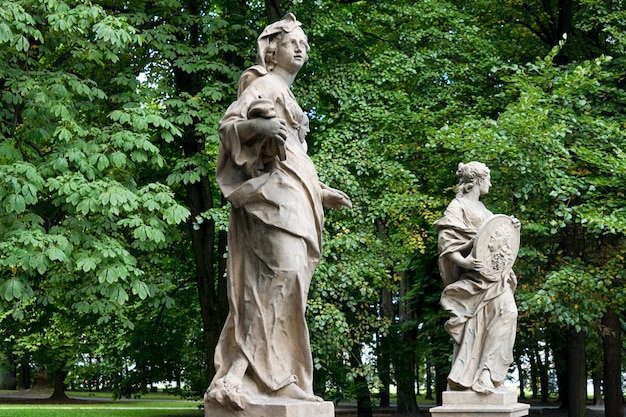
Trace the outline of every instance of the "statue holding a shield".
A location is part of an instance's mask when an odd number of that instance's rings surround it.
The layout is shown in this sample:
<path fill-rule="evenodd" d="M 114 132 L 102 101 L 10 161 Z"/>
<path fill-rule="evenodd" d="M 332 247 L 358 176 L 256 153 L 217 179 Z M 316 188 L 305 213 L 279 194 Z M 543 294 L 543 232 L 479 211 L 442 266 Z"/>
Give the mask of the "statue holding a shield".
<path fill-rule="evenodd" d="M 512 362 L 517 320 L 517 309 L 514 296 L 517 280 L 512 268 L 520 245 L 520 222 L 512 216 L 495 215 L 484 206 L 479 197 L 487 194 L 491 185 L 489 168 L 480 162 L 460 163 L 456 174 L 459 179 L 457 196 L 448 206 L 443 217 L 433 224 L 438 234 L 439 268 L 445 287 L 441 296 L 441 304 L 450 316 L 444 327 L 454 340 L 454 346 L 451 371 L 448 377 L 448 390 L 470 390 L 484 394 L 490 394 L 505 381 L 509 366 Z"/>

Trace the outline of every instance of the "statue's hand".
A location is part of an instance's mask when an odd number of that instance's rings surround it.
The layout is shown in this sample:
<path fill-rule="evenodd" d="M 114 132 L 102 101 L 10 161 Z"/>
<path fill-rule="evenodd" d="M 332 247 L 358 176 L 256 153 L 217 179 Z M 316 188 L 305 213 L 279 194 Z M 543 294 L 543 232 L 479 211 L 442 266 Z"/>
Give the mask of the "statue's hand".
<path fill-rule="evenodd" d="M 462 268 L 466 270 L 471 270 L 480 271 L 481 268 L 483 268 L 484 264 L 483 260 L 475 258 L 472 254 L 465 257 L 459 251 L 455 251 L 448 254 L 448 255 L 452 261 Z"/>
<path fill-rule="evenodd" d="M 267 137 L 274 138 L 280 141 L 285 142 L 287 138 L 287 129 L 286 122 L 282 119 L 275 117 L 273 118 L 261 118 L 249 119 L 249 123 L 251 123 L 253 128 L 257 133 Z"/>
<path fill-rule="evenodd" d="M 484 267 L 484 261 L 481 259 L 476 258 L 472 257 L 472 265 L 474 270 L 479 271 Z"/>
<path fill-rule="evenodd" d="M 513 226 L 517 228 L 521 227 L 521 223 L 520 220 L 513 216 L 510 216 Z"/>
<path fill-rule="evenodd" d="M 327 186 L 322 188 L 322 201 L 324 207 L 333 208 L 338 209 L 336 208 L 345 207 L 352 208 L 352 203 L 347 194 L 342 191 Z"/>

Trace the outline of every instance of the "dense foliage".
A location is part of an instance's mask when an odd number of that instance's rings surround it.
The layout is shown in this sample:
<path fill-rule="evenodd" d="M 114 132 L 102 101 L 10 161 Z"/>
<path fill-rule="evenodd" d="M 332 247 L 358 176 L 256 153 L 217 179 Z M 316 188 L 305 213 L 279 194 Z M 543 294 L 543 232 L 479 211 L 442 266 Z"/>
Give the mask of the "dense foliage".
<path fill-rule="evenodd" d="M 517 369 L 533 391 L 547 395 L 549 367 L 564 381 L 575 371 L 574 360 L 560 361 L 568 347 L 588 336 L 589 371 L 601 369 L 601 341 L 624 330 L 626 198 L 623 188 L 626 178 L 625 8 L 622 1 L 557 0 L 545 1 L 341 1 L 249 2 L 174 0 L 143 1 L 21 0 L 0 2 L 0 361 L 26 386 L 33 378 L 28 371 L 53 373 L 75 384 L 113 389 L 118 396 L 140 392 L 161 381 L 199 394 L 212 374 L 212 353 L 227 310 L 224 281 L 225 234 L 228 210 L 214 181 L 218 121 L 234 97 L 237 77 L 255 59 L 255 38 L 266 23 L 292 10 L 304 24 L 312 48 L 309 61 L 294 84 L 294 93 L 312 120 L 308 146 L 323 181 L 350 194 L 354 209 L 327 212 L 324 253 L 310 292 L 308 308 L 318 391 L 330 398 L 355 397 L 366 406 L 375 388 L 384 403 L 388 385 L 397 384 L 399 408 L 415 412 L 414 382 L 436 369 L 440 391 L 451 343 L 442 331 L 435 237 L 431 226 L 454 193 L 456 164 L 478 159 L 491 167 L 494 187 L 484 201 L 492 211 L 516 215 L 523 223 L 523 245 L 517 262 L 519 318 Z"/>

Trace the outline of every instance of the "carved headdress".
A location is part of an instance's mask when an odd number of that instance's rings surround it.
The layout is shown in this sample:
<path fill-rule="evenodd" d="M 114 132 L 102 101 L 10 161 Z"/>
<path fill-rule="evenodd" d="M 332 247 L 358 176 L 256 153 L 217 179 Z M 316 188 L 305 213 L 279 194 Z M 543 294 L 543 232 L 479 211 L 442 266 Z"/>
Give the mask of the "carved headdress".
<path fill-rule="evenodd" d="M 266 54 L 270 44 L 270 42 L 274 35 L 284 32 L 289 33 L 301 26 L 301 22 L 297 21 L 296 16 L 292 13 L 287 13 L 282 19 L 267 26 L 260 35 L 257 40 L 257 64 L 266 67 Z"/>

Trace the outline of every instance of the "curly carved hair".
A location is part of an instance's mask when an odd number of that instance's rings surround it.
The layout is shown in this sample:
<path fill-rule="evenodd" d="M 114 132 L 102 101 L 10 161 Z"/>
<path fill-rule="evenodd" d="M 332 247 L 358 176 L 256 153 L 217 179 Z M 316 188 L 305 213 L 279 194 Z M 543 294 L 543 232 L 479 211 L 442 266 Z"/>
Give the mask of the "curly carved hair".
<path fill-rule="evenodd" d="M 490 170 L 484 163 L 473 161 L 466 164 L 464 163 L 459 163 L 456 173 L 457 177 L 459 177 L 459 182 L 457 190 L 457 196 L 461 196 L 466 193 L 476 185 L 480 185 L 490 174 Z"/>

